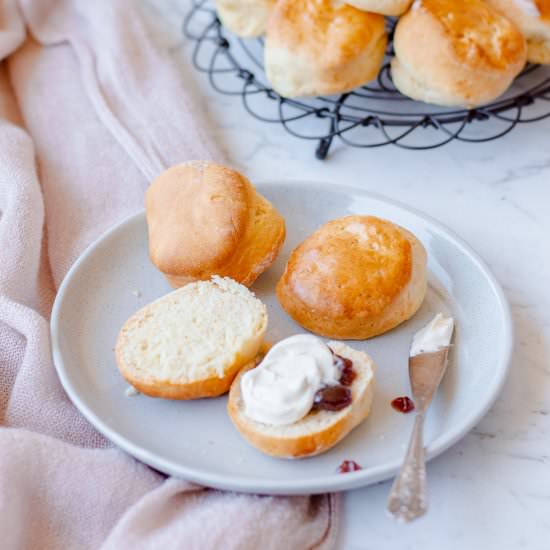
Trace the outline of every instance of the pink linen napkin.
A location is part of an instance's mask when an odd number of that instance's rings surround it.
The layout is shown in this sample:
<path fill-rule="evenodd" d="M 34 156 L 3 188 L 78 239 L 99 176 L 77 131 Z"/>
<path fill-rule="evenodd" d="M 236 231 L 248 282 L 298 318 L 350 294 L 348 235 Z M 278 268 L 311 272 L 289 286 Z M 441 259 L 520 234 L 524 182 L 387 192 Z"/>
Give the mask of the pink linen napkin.
<path fill-rule="evenodd" d="M 51 360 L 48 319 L 57 287 L 81 251 L 106 229 L 142 207 L 144 191 L 152 178 L 167 166 L 192 158 L 224 159 L 204 128 L 204 118 L 196 119 L 193 99 L 168 57 L 158 50 L 144 25 L 135 2 L 128 0 L 5 0 L 0 5 L 0 164 L 0 547 L 4 550 L 32 548 L 164 548 L 294 549 L 334 547 L 339 515 L 339 501 L 335 496 L 273 497 L 242 495 L 209 490 L 181 480 L 168 479 L 112 447 L 76 410 L 61 388 Z"/>

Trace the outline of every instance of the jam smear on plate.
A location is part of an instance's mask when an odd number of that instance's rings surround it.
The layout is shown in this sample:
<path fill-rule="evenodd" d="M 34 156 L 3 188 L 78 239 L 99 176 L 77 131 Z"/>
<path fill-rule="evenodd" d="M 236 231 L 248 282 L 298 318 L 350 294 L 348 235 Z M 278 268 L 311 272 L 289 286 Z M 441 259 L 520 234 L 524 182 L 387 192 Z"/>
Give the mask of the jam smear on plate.
<path fill-rule="evenodd" d="M 340 465 L 338 468 L 338 472 L 341 473 L 347 473 L 361 470 L 363 468 L 353 460 L 344 460 Z"/>
<path fill-rule="evenodd" d="M 415 408 L 414 402 L 410 398 L 405 396 L 395 398 L 391 402 L 391 406 L 397 411 L 405 414 L 410 412 L 414 410 Z"/>

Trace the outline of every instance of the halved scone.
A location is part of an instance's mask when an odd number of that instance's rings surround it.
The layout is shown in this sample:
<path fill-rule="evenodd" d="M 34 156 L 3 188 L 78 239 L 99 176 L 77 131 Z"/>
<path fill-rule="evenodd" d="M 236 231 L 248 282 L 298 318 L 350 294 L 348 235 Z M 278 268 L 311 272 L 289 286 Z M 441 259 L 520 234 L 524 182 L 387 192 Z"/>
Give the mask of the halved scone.
<path fill-rule="evenodd" d="M 256 367 L 255 361 L 243 369 L 235 379 L 231 387 L 228 404 L 228 411 L 231 419 L 242 436 L 253 446 L 268 455 L 283 458 L 298 458 L 312 456 L 325 452 L 339 442 L 357 426 L 366 419 L 370 412 L 374 389 L 375 364 L 366 353 L 354 349 L 341 342 L 331 342 L 327 345 L 336 355 L 352 360 L 355 377 L 350 386 L 351 394 L 351 404 L 342 410 L 337 411 L 312 409 L 307 415 L 297 422 L 287 425 L 272 425 L 256 421 L 247 416 L 240 382 L 245 372 Z"/>
<path fill-rule="evenodd" d="M 211 280 L 192 283 L 172 292 L 141 309 L 126 322 L 120 331 L 115 349 L 117 365 L 123 377 L 140 392 L 150 396 L 172 399 L 192 399 L 218 396 L 228 391 L 233 380 L 241 368 L 255 358 L 261 348 L 267 325 L 267 313 L 265 305 L 244 286 L 228 278 L 215 277 Z"/>

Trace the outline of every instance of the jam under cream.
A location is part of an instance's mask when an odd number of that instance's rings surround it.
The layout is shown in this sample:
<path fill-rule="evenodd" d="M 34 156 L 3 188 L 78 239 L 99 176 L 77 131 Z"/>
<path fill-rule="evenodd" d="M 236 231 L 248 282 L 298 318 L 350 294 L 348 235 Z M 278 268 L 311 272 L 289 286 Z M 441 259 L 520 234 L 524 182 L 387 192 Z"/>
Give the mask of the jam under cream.
<path fill-rule="evenodd" d="M 246 372 L 241 378 L 241 391 L 247 416 L 256 421 L 277 426 L 292 424 L 302 419 L 311 411 L 318 390 L 326 386 L 335 386 L 340 384 L 341 371 L 330 349 L 319 339 L 312 335 L 303 334 L 290 337 L 281 341 L 272 347 L 259 366 Z"/>

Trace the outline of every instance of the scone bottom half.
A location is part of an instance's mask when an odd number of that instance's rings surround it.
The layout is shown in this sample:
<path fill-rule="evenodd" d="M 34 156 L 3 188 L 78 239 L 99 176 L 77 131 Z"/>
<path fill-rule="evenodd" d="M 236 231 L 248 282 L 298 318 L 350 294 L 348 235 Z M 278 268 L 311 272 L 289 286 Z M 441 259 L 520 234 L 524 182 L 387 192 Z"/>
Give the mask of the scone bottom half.
<path fill-rule="evenodd" d="M 374 391 L 375 364 L 369 356 L 340 342 L 329 342 L 328 346 L 338 359 L 347 363 L 347 369 L 351 367 L 353 375 L 345 381 L 341 379 L 339 384 L 346 383 L 350 397 L 350 401 L 337 410 L 320 409 L 315 405 L 303 418 L 289 425 L 272 425 L 254 420 L 248 415 L 242 387 L 242 381 L 247 372 L 255 368 L 262 368 L 252 363 L 243 369 L 236 378 L 231 387 L 228 403 L 228 413 L 237 430 L 246 441 L 261 452 L 273 457 L 291 459 L 311 457 L 324 453 L 336 445 L 365 420 L 370 413 Z"/>
<path fill-rule="evenodd" d="M 211 161 L 190 161 L 175 166 L 165 171 L 151 184 L 146 195 L 146 210 L 149 238 L 149 254 L 152 262 L 165 276 L 170 285 L 176 288 L 197 280 L 208 280 L 213 276 L 228 277 L 249 287 L 275 260 L 284 242 L 285 236 L 285 221 L 269 201 L 259 194 L 247 178 L 233 169 Z"/>
<path fill-rule="evenodd" d="M 328 222 L 302 242 L 291 254 L 284 272 L 277 286 L 277 296 L 282 307 L 296 322 L 309 331 L 322 336 L 339 339 L 367 339 L 391 330 L 414 315 L 424 300 L 427 289 L 427 258 L 425 248 L 411 232 L 389 221 L 372 216 L 351 215 Z"/>

